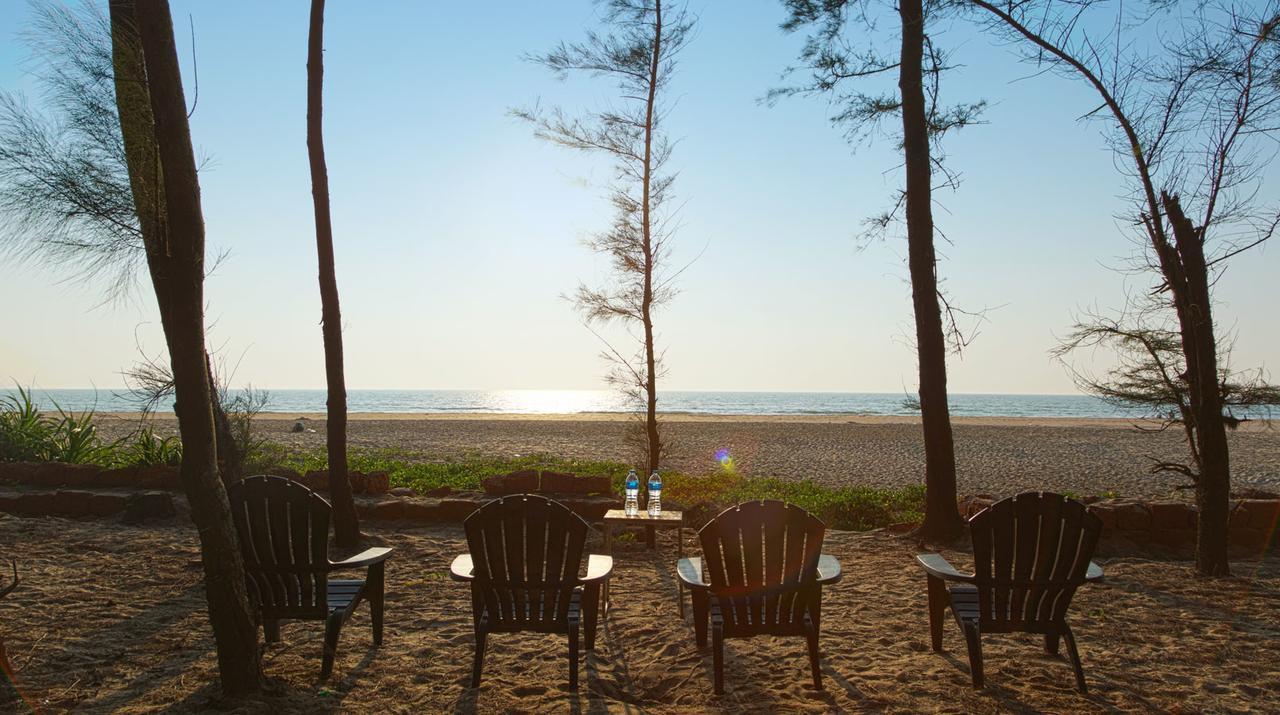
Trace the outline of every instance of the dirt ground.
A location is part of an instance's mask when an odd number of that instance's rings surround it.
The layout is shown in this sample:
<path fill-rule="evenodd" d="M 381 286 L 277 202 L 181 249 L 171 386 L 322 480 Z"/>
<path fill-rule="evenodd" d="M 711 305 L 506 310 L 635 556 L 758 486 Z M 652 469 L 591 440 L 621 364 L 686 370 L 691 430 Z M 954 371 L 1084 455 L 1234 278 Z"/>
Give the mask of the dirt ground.
<path fill-rule="evenodd" d="M 386 640 L 374 648 L 364 605 L 344 630 L 332 680 L 318 682 L 323 626 L 315 623 L 285 623 L 282 642 L 265 648 L 265 666 L 275 693 L 252 702 L 218 702 L 216 665 L 204 607 L 195 531 L 185 522 L 133 527 L 110 522 L 0 516 L 0 559 L 16 558 L 23 584 L 0 604 L 0 627 L 25 701 L 42 712 L 148 712 L 214 709 L 250 712 L 499 712 L 1006 712 L 1277 712 L 1280 701 L 1280 559 L 1234 562 L 1230 579 L 1208 582 L 1193 579 L 1190 564 L 1124 557 L 1102 560 L 1107 579 L 1078 593 L 1071 612 L 1090 688 L 1088 696 L 1077 695 L 1070 667 L 1063 658 L 1046 656 L 1035 636 L 986 636 L 986 690 L 972 691 L 962 638 L 949 620 L 942 655 L 929 650 L 923 576 L 914 563 L 915 545 L 884 532 L 830 532 L 824 550 L 841 560 L 846 578 L 825 591 L 822 648 L 825 691 L 815 691 L 809 682 L 803 639 L 760 638 L 727 643 L 725 696 L 712 694 L 710 651 L 696 648 L 691 622 L 677 611 L 673 537 L 660 538 L 656 552 L 627 541 L 615 548 L 614 602 L 594 652 L 584 661 L 580 693 L 569 694 L 563 638 L 529 634 L 493 636 L 480 689 L 467 688 L 473 645 L 467 589 L 448 580 L 446 568 L 465 543 L 460 527 L 371 527 L 373 538 L 397 549 L 389 567 Z M 954 564 L 967 564 L 964 554 L 948 553 Z M 685 552 L 697 551 L 689 532 Z"/>

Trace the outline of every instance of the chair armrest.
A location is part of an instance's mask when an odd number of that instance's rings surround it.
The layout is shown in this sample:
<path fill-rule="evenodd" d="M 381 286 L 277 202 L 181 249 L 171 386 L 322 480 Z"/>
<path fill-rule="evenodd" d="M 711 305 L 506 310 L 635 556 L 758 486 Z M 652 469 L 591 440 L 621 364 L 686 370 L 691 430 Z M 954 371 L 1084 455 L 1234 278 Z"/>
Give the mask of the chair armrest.
<path fill-rule="evenodd" d="M 930 576 L 945 580 L 965 582 L 974 582 L 974 576 L 970 574 L 964 574 L 956 570 L 941 554 L 931 553 L 917 555 L 917 561 Z"/>
<path fill-rule="evenodd" d="M 1085 578 L 1086 582 L 1093 582 L 1102 580 L 1104 576 L 1102 567 L 1090 560 Z"/>
<path fill-rule="evenodd" d="M 839 560 L 834 556 L 827 554 L 821 554 L 819 558 L 818 565 L 817 581 L 821 585 L 830 585 L 839 582 L 842 578 L 842 569 Z"/>
<path fill-rule="evenodd" d="M 366 550 L 356 555 L 342 561 L 329 563 L 332 570 L 365 567 L 384 562 L 389 557 L 393 550 L 391 547 L 374 547 Z"/>
<path fill-rule="evenodd" d="M 702 569 L 701 558 L 697 557 L 685 557 L 678 560 L 676 565 L 677 575 L 680 581 L 687 587 L 691 589 L 709 589 L 711 585 L 702 579 Z"/>
<path fill-rule="evenodd" d="M 586 576 L 581 579 L 580 583 L 584 585 L 588 585 L 601 582 L 606 580 L 611 576 L 613 565 L 613 560 L 611 556 L 595 554 L 589 554 L 588 559 Z"/>
<path fill-rule="evenodd" d="M 459 581 L 470 581 L 474 580 L 474 566 L 472 558 L 469 553 L 464 553 L 455 557 L 450 567 L 450 576 L 452 580 Z"/>

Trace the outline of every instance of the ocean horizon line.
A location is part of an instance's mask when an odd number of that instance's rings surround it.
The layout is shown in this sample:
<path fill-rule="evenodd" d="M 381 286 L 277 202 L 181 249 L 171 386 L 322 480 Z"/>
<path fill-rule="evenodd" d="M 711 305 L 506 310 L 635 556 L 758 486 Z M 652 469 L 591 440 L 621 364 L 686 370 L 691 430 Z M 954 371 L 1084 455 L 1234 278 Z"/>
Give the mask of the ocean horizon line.
<path fill-rule="evenodd" d="M 544 390 L 526 389 L 490 390 L 364 389 L 347 389 L 347 410 L 352 413 L 431 414 L 622 414 L 635 412 L 635 405 L 619 392 L 605 389 Z M 660 391 L 659 410 L 662 414 L 782 416 L 791 415 L 858 415 L 911 416 L 920 414 L 911 395 L 899 392 L 703 391 Z M 949 408 L 956 417 L 995 417 L 1138 418 L 1148 416 L 1146 411 L 1118 406 L 1085 394 L 953 393 L 949 395 Z M 80 412 L 141 413 L 142 403 L 125 388 L 35 388 L 30 396 L 43 408 Z M 256 404 L 260 412 L 313 414 L 327 411 L 327 391 L 323 389 L 254 389 L 253 393 L 266 401 Z M 244 389 L 232 389 L 228 394 L 232 399 L 252 396 Z M 172 399 L 164 399 L 156 409 L 165 413 L 172 409 Z M 0 395 L 16 395 L 15 388 L 0 390 Z"/>

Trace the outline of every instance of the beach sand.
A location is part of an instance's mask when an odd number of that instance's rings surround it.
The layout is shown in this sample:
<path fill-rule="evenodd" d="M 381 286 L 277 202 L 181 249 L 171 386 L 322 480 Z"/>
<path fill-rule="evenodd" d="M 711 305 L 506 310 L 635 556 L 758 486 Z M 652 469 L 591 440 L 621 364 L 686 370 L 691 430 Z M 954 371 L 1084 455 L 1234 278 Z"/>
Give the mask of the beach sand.
<path fill-rule="evenodd" d="M 1159 433 L 1141 432 L 1130 419 L 990 418 L 962 417 L 953 419 L 960 495 L 1009 495 L 1026 490 L 1051 490 L 1086 495 L 1112 493 L 1128 497 L 1189 499 L 1189 492 L 1175 489 L 1188 481 L 1176 475 L 1151 475 L 1151 459 L 1186 460 L 1181 431 L 1175 428 Z M 742 474 L 812 480 L 831 486 L 899 487 L 923 481 L 924 453 L 918 418 L 856 415 L 716 416 L 678 414 L 664 416 L 671 453 L 665 464 L 689 474 L 705 474 L 717 470 L 716 452 L 726 448 Z M 389 448 L 419 453 L 417 459 L 436 460 L 474 455 L 507 456 L 546 453 L 569 458 L 634 461 L 623 440 L 631 418 L 616 414 L 567 415 L 385 414 L 352 414 L 349 423 L 349 445 L 358 448 Z M 1280 430 L 1268 422 L 1248 422 L 1230 434 L 1233 489 L 1280 492 Z M 294 448 L 321 449 L 325 444 L 324 414 L 261 414 L 257 422 L 262 436 Z M 101 415 L 102 432 L 109 437 L 120 436 L 136 425 L 137 415 Z M 158 430 L 176 432 L 176 422 L 171 416 L 155 418 Z M 299 433 L 289 431 L 298 418 L 305 418 L 310 431 Z M 1140 424 L 1149 431 L 1155 423 Z"/>
<path fill-rule="evenodd" d="M 449 581 L 445 569 L 466 544 L 459 526 L 399 528 L 376 524 L 374 537 L 397 549 L 389 565 L 386 638 L 382 648 L 372 647 L 367 607 L 362 606 L 343 631 L 332 680 L 318 683 L 323 627 L 320 623 L 285 623 L 282 643 L 266 646 L 265 669 L 278 690 L 274 698 L 241 706 L 245 712 L 654 712 L 1258 712 L 1273 709 L 1280 684 L 1279 561 L 1233 563 L 1235 578 L 1198 582 L 1189 563 L 1122 557 L 1103 560 L 1107 579 L 1081 589 L 1070 610 L 1091 693 L 1080 697 L 1066 659 L 1044 655 L 1039 636 L 991 635 L 984 639 L 987 689 L 971 691 L 963 639 L 948 618 L 942 654 L 929 650 L 924 578 L 913 562 L 914 544 L 882 532 L 829 532 L 824 550 L 840 558 L 846 578 L 824 592 L 821 650 L 825 692 L 811 689 L 803 638 L 730 640 L 726 647 L 726 695 L 712 695 L 710 650 L 696 648 L 691 621 L 678 618 L 672 536 L 662 533 L 656 552 L 628 542 L 616 545 L 612 611 L 602 625 L 596 651 L 583 659 L 580 694 L 568 693 L 564 637 L 529 634 L 493 635 L 480 690 L 466 688 L 473 650 L 470 603 L 466 586 Z M 24 693 L 45 712 L 160 712 L 202 710 L 216 696 L 216 664 L 206 616 L 194 530 L 182 517 L 165 525 L 133 527 L 107 522 L 0 516 L 0 556 L 18 558 L 23 584 L 0 604 L 0 625 Z M 965 555 L 947 552 L 954 564 L 966 566 Z M 691 537 L 684 550 L 697 553 Z"/>

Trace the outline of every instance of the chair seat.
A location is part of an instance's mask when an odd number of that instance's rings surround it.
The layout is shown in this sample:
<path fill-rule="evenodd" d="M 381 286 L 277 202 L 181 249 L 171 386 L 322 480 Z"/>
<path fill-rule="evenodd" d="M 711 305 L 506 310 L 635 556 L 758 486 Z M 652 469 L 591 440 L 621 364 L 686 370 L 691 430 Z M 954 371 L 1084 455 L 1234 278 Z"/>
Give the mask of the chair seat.
<path fill-rule="evenodd" d="M 366 584 L 365 580 L 330 580 L 327 585 L 327 598 L 328 608 L 331 613 L 352 610 L 362 596 Z"/>
<path fill-rule="evenodd" d="M 964 624 L 977 624 L 980 619 L 980 614 L 978 590 L 975 586 L 967 584 L 948 584 L 948 592 L 953 612 L 956 618 Z"/>
<path fill-rule="evenodd" d="M 544 619 L 535 617 L 535 603 L 527 600 L 521 605 L 522 618 L 493 618 L 486 606 L 481 603 L 479 616 L 488 631 L 509 633 L 520 632 L 533 632 L 567 634 L 570 628 L 570 624 L 578 622 L 582 613 L 583 587 L 578 587 L 571 590 L 567 610 L 566 619 L 560 620 L 553 617 Z M 549 600 L 546 604 L 551 605 Z"/>

